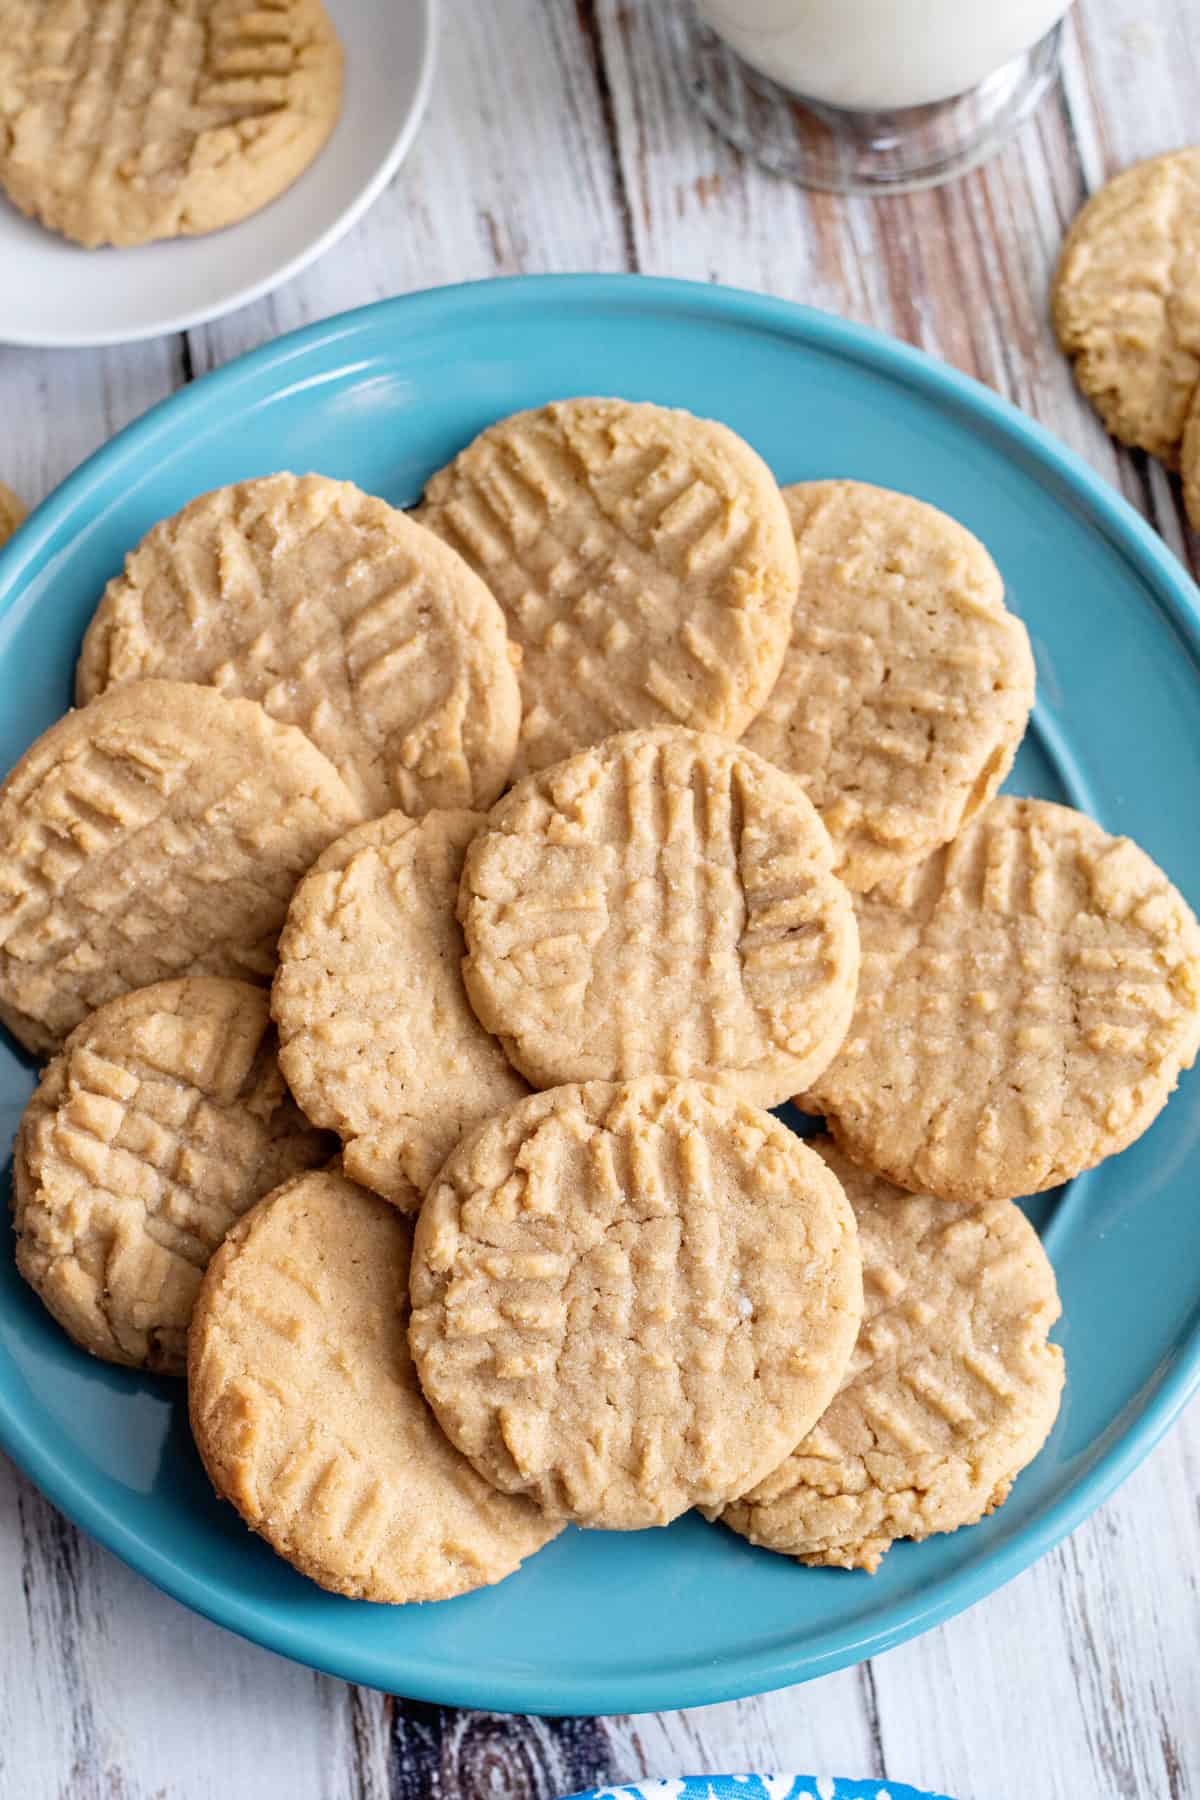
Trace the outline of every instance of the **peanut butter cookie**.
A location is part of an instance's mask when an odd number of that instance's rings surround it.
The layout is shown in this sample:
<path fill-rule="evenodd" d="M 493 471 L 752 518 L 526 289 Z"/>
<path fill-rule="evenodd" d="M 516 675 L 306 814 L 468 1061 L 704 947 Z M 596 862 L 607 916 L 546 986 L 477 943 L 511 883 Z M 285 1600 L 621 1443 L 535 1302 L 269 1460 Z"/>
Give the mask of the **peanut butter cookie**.
<path fill-rule="evenodd" d="M 272 721 L 258 704 L 188 684 L 150 681 L 119 688 L 57 722 L 28 750 L 0 788 L 0 1018 L 31 1051 L 53 1052 L 90 1011 L 123 993 L 179 974 L 215 974 L 269 981 L 274 973 L 276 940 L 297 881 L 328 843 L 362 816 L 332 764 L 298 730 Z"/>
<path fill-rule="evenodd" d="M 396 812 L 356 828 L 328 848 L 296 890 L 281 939 L 272 1005 L 281 1036 L 281 1065 L 308 1117 L 342 1135 L 345 1172 L 407 1210 L 416 1210 L 426 1187 L 464 1131 L 527 1093 L 526 1085 L 472 1011 L 462 982 L 463 939 L 454 908 L 466 848 L 485 819 L 470 812 L 432 812 L 418 822 Z"/>
<path fill-rule="evenodd" d="M 414 816 L 432 807 L 488 807 L 505 787 L 516 746 L 521 704 L 511 650 L 499 605 L 463 561 L 432 533 L 351 484 L 313 475 L 278 474 L 206 493 L 150 531 L 108 588 L 85 637 L 77 672 L 77 700 L 83 705 L 112 686 L 149 677 L 204 683 L 260 702 L 273 718 L 300 727 L 337 768 L 366 813 L 377 814 L 398 806 Z"/>
<path fill-rule="evenodd" d="M 0 0 L 0 182 L 18 209 L 88 248 L 138 245 L 157 239 L 211 232 L 258 211 L 292 183 L 320 151 L 339 117 L 343 52 L 320 0 L 275 0 L 257 8 L 241 0 Z"/>
<path fill-rule="evenodd" d="M 744 736 L 745 746 L 799 777 L 834 841 L 838 872 L 851 888 L 862 889 L 924 857 L 952 837 L 993 797 L 1011 766 L 1032 706 L 1036 676 L 1026 629 L 1004 606 L 1002 577 L 982 544 L 951 517 L 905 494 L 851 481 L 801 483 L 783 490 L 799 552 L 800 578 L 784 667 L 766 706 Z"/>
<path fill-rule="evenodd" d="M 22 1119 L 14 1151 L 14 1199 L 18 1268 L 60 1324 L 84 1349 L 105 1360 L 172 1374 L 184 1373 L 187 1327 L 204 1268 L 233 1221 L 283 1179 L 328 1160 L 332 1141 L 309 1125 L 288 1095 L 277 1062 L 266 991 L 236 980 L 196 977 L 155 984 L 104 1005 L 72 1033 L 62 1051 L 46 1069 Z"/>
<path fill-rule="evenodd" d="M 451 1153 L 419 1216 L 413 1254 L 411 1346 L 424 1392 L 452 1441 L 498 1488 L 535 1497 L 548 1513 L 615 1530 L 662 1525 L 693 1505 L 718 1505 L 752 1488 L 814 1424 L 840 1384 L 861 1320 L 861 1275 L 853 1214 L 829 1169 L 773 1116 L 698 1083 L 649 1078 L 621 1085 L 567 1086 L 532 1096 L 482 1125 Z"/>
<path fill-rule="evenodd" d="M 1052 294 L 1053 321 L 1062 348 L 1074 360 L 1076 379 L 1112 435 L 1176 467 L 1187 415 L 1200 377 L 1200 148 L 1186 148 L 1132 165 L 1092 196 L 1071 226 L 1061 254 Z"/>
<path fill-rule="evenodd" d="M 863 1263 L 864 1315 L 856 1349 L 838 1395 L 815 1427 L 777 1470 L 722 1515 L 725 1522 L 752 1542 L 811 1563 L 875 1571 L 894 1539 L 924 1537 L 974 1523 L 1005 1501 L 1016 1476 L 1040 1450 L 1057 1416 L 1064 1376 L 1062 1352 L 1046 1338 L 1060 1310 L 1053 1270 L 1030 1223 L 1011 1201 L 994 1201 L 978 1206 L 910 1194 L 853 1166 L 825 1140 L 813 1144 L 840 1180 L 856 1215 Z"/>
<path fill-rule="evenodd" d="M 969 1202 L 1020 1196 L 1057 1185 L 1131 1143 L 1151 1124 L 1200 1045 L 1200 928 L 1187 905 L 1152 861 L 1127 838 L 1113 838 L 1079 812 L 1043 801 L 1000 797 L 950 845 L 895 882 L 884 883 L 858 901 L 863 968 L 853 1020 L 843 1048 L 801 1104 L 826 1115 L 831 1132 L 846 1155 L 911 1190 Z"/>
<path fill-rule="evenodd" d="M 463 979 L 483 1025 L 500 1036 L 514 1064 L 538 1087 L 571 1080 L 619 1080 L 653 1072 L 715 1081 L 762 1105 L 775 1105 L 823 1068 L 838 1049 L 850 1018 L 857 975 L 858 944 L 851 898 L 833 871 L 830 839 L 798 781 L 727 739 L 677 729 L 622 734 L 523 780 L 497 805 L 467 853 L 459 904 L 468 950 Z"/>
<path fill-rule="evenodd" d="M 235 1226 L 210 1265 L 195 1309 L 189 1344 L 189 1404 L 194 1435 L 215 1489 L 273 1549 L 324 1588 L 361 1599 L 394 1603 L 447 1598 L 501 1580 L 562 1529 L 527 1500 L 496 1492 L 445 1439 L 420 1393 L 406 1337 L 411 1224 L 384 1201 L 332 1171 L 302 1176 L 276 1190 Z"/>
<path fill-rule="evenodd" d="M 663 407 L 614 399 L 572 399 L 516 415 L 489 428 L 429 483 L 419 517 L 461 552 L 495 592 L 522 653 L 521 682 L 524 711 L 515 774 L 534 771 L 617 731 L 672 723 L 738 737 L 765 701 L 778 673 L 787 639 L 796 579 L 795 551 L 787 516 L 771 473 L 753 450 L 725 426 Z"/>
<path fill-rule="evenodd" d="M 7 541 L 26 517 L 26 508 L 14 492 L 4 484 L 0 482 L 0 545 Z"/>

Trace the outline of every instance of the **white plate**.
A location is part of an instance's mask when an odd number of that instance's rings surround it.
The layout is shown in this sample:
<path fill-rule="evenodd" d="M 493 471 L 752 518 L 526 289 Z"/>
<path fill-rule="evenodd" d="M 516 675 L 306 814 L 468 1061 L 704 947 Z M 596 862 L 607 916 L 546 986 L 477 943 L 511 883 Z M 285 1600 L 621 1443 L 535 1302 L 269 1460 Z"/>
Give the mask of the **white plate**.
<path fill-rule="evenodd" d="M 180 331 L 249 303 L 292 277 L 329 248 L 357 221 L 395 172 L 414 137 L 432 85 L 437 0 L 325 0 L 346 51 L 346 75 L 342 114 L 331 138 L 313 164 L 283 196 L 238 225 L 202 237 L 172 240 L 131 250 L 83 250 L 25 218 L 0 195 L 0 343 L 35 346 L 99 346 Z"/>

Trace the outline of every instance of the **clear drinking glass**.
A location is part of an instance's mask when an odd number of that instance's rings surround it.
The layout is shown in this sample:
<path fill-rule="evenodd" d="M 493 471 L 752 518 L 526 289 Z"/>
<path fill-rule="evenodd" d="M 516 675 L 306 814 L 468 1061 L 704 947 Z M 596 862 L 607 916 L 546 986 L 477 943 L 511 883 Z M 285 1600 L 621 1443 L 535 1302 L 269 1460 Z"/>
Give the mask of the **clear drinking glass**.
<path fill-rule="evenodd" d="M 685 0 L 680 16 L 691 88 L 708 119 L 736 145 L 771 168 L 808 186 L 839 192 L 903 192 L 936 185 L 967 172 L 1000 147 L 1038 102 L 1056 75 L 1062 22 L 1070 0 Z"/>

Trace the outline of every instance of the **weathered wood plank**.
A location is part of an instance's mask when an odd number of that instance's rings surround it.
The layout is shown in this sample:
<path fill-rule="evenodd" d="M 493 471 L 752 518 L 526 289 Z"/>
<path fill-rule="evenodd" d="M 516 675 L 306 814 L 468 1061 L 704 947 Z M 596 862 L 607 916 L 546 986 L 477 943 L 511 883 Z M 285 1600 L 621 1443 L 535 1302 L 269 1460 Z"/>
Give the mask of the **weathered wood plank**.
<path fill-rule="evenodd" d="M 625 229 L 593 43 L 572 5 L 533 0 L 496 0 L 484 7 L 467 0 L 447 0 L 434 91 L 424 125 L 406 163 L 364 220 L 313 268 L 267 299 L 190 335 L 197 374 L 287 330 L 342 310 L 399 292 L 500 274 L 628 266 Z"/>
<path fill-rule="evenodd" d="M 355 1770 L 349 1689 L 254 1648 L 200 1619 L 156 1591 L 73 1527 L 2 1459 L 0 1466 L 0 1605 L 4 1615 L 0 1688 L 0 1792 L 27 1800 L 162 1800 L 224 1800 L 247 1793 L 311 1800 L 358 1800 L 364 1791 Z"/>
<path fill-rule="evenodd" d="M 776 1696 L 681 1714 L 601 1721 L 511 1721 L 414 1705 L 312 1676 L 194 1619 L 79 1536 L 6 1465 L 0 1466 L 0 1602 L 6 1622 L 0 1667 L 0 1791 L 85 1800 L 206 1800 L 252 1792 L 260 1800 L 369 1800 L 548 1795 L 597 1780 L 737 1765 L 844 1769 L 925 1783 L 961 1795 L 1200 1795 L 1200 1687 L 1197 1683 L 1200 1421 L 1195 1411 L 1107 1508 L 1035 1570 L 952 1624 L 865 1667 Z M 1063 226 L 1088 190 L 1125 162 L 1194 136 L 1200 54 L 1183 0 L 1082 0 L 1059 91 L 1002 158 L 946 193 L 878 203 L 805 195 L 731 153 L 690 106 L 667 38 L 671 8 L 658 0 L 499 0 L 490 8 L 450 0 L 434 105 L 412 158 L 374 210 L 338 250 L 273 298 L 191 336 L 189 357 L 199 371 L 292 326 L 391 292 L 502 271 L 629 266 L 768 289 L 898 332 L 987 381 L 1055 429 L 1184 547 L 1174 490 L 1160 471 L 1115 451 L 1074 389 L 1045 324 L 1046 291 Z M 23 430 L 0 438 L 0 477 L 35 500 L 113 430 L 177 384 L 186 372 L 177 340 L 92 355 L 0 350 L 0 394 Z"/>
<path fill-rule="evenodd" d="M 45 497 L 78 463 L 120 429 L 181 384 L 183 377 L 179 339 L 170 338 L 143 345 L 96 351 L 41 350 L 0 346 L 0 397 L 3 401 L 5 428 L 0 434 L 0 477 L 31 506 Z"/>

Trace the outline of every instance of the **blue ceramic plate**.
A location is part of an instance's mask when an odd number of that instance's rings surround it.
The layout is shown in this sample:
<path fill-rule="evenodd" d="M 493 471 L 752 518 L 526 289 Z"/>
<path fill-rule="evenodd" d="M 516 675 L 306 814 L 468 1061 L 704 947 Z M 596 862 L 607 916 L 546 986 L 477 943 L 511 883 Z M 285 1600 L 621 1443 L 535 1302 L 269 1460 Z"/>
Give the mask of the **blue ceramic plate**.
<path fill-rule="evenodd" d="M 1195 588 L 1135 514 L 1079 462 L 992 394 L 910 350 L 830 318 L 746 294 L 625 277 L 491 283 L 391 301 L 292 336 L 194 384 L 117 438 L 70 479 L 0 554 L 0 767 L 68 706 L 75 649 L 103 585 L 147 527 L 204 488 L 284 467 L 350 478 L 400 504 L 415 501 L 427 476 L 482 426 L 514 409 L 575 392 L 606 392 L 682 405 L 726 421 L 759 448 L 782 481 L 838 474 L 906 488 L 956 514 L 991 547 L 1038 650 L 1040 700 L 1011 785 L 1084 807 L 1111 830 L 1131 832 L 1200 904 L 1200 639 Z M 395 1610 L 329 1597 L 278 1560 L 206 1491 L 178 1387 L 108 1368 L 74 1351 L 0 1256 L 0 1442 L 70 1516 L 176 1598 L 251 1638 L 329 1672 L 424 1699 L 517 1711 L 625 1712 L 705 1703 L 802 1680 L 882 1650 L 964 1608 L 1024 1568 L 1096 1506 L 1146 1453 L 1194 1388 L 1200 1369 L 1200 1215 L 1191 1160 L 1200 1132 L 1200 1084 L 1187 1077 L 1163 1117 L 1136 1147 L 1031 1209 L 1058 1271 L 1069 1377 L 1062 1414 L 1048 1445 L 1000 1513 L 969 1531 L 892 1551 L 878 1576 L 803 1569 L 690 1516 L 669 1529 L 627 1536 L 568 1532 L 500 1587 L 440 1605 Z M 0 1130 L 10 1134 L 33 1079 L 28 1063 L 0 1048 Z"/>

